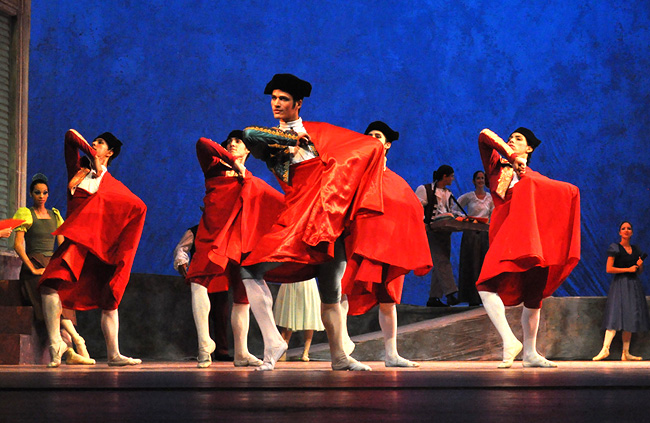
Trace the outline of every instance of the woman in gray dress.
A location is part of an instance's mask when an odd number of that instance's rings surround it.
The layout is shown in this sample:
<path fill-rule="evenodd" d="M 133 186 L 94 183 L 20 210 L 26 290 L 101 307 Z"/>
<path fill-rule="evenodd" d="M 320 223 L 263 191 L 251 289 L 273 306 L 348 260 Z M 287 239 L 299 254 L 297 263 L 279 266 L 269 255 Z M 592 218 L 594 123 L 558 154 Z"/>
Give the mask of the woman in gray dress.
<path fill-rule="evenodd" d="M 630 240 L 633 233 L 631 222 L 623 221 L 619 227 L 620 243 L 614 243 L 610 245 L 607 251 L 608 256 L 606 268 L 607 273 L 615 275 L 610 286 L 603 321 L 603 329 L 606 329 L 602 350 L 592 359 L 597 362 L 609 356 L 609 349 L 612 341 L 617 331 L 622 330 L 623 347 L 621 361 L 642 360 L 642 358 L 629 353 L 631 333 L 650 330 L 650 317 L 643 287 L 638 275 L 643 269 L 643 262 L 644 256 L 641 250 L 635 245 L 630 244 Z"/>

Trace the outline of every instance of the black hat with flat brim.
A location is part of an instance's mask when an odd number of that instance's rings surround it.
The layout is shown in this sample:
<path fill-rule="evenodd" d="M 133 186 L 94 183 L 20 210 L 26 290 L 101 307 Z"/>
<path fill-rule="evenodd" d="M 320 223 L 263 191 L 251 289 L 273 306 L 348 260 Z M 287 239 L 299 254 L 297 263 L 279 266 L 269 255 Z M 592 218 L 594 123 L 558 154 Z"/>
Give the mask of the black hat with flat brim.
<path fill-rule="evenodd" d="M 294 100 L 300 100 L 305 97 L 309 97 L 312 89 L 312 87 L 310 83 L 299 78 L 291 74 L 275 74 L 272 79 L 267 84 L 264 91 L 264 94 L 270 95 L 277 89 L 291 94 Z"/>
<path fill-rule="evenodd" d="M 99 139 L 100 138 L 104 140 L 108 146 L 110 150 L 112 150 L 114 154 L 110 157 L 113 161 L 120 153 L 123 143 L 119 139 L 109 132 L 105 132 L 97 136 L 95 139 Z"/>
<path fill-rule="evenodd" d="M 385 123 L 381 121 L 375 121 L 370 123 L 363 134 L 367 135 L 374 130 L 382 132 L 388 142 L 393 142 L 399 139 L 399 132 L 393 130 Z"/>
<path fill-rule="evenodd" d="M 221 145 L 223 148 L 227 148 L 228 143 L 230 142 L 231 138 L 235 138 L 243 141 L 243 131 L 241 130 L 232 130 L 228 135 L 226 139 L 222 142 L 221 141 Z"/>
<path fill-rule="evenodd" d="M 541 143 L 541 142 L 535 135 L 531 130 L 524 127 L 520 127 L 511 133 L 519 133 L 525 137 L 528 145 L 534 149 L 536 149 Z"/>

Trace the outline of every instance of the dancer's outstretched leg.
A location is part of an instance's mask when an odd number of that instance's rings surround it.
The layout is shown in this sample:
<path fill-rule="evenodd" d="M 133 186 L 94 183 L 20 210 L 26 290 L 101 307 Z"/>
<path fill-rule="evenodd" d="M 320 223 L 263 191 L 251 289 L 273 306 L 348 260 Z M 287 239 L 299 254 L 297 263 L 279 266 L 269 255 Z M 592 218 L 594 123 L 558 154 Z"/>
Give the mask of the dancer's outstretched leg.
<path fill-rule="evenodd" d="M 503 340 L 503 361 L 499 364 L 498 368 L 510 368 L 515 359 L 522 349 L 522 343 L 516 338 L 509 325 L 505 313 L 505 307 L 502 300 L 496 292 L 478 291 L 487 314 Z"/>
<path fill-rule="evenodd" d="M 118 309 L 113 310 L 102 310 L 101 319 L 101 326 L 104 336 L 107 348 L 108 364 L 110 366 L 122 366 L 137 365 L 143 363 L 140 359 L 123 356 L 119 350 L 118 334 L 119 332 L 119 322 Z"/>
<path fill-rule="evenodd" d="M 540 318 L 541 309 L 532 309 L 524 306 L 522 313 L 521 319 L 524 337 L 523 367 L 539 367 L 552 368 L 558 366 L 553 362 L 548 360 L 539 354 L 536 349 L 536 341 Z"/>
<path fill-rule="evenodd" d="M 209 329 L 209 315 L 211 306 L 207 288 L 197 283 L 190 283 L 191 290 L 192 310 L 195 326 L 197 331 L 198 347 L 197 367 L 202 368 L 209 367 L 212 361 L 211 355 L 214 351 L 216 347 L 215 342 L 210 338 Z"/>
<path fill-rule="evenodd" d="M 247 344 L 247 340 L 249 328 L 250 314 L 250 308 L 249 304 L 243 304 L 233 303 L 231 314 L 231 320 L 234 342 L 234 367 L 258 366 L 262 365 L 262 360 L 260 360 L 249 352 Z"/>
<path fill-rule="evenodd" d="M 380 303 L 379 312 L 379 321 L 383 336 L 384 336 L 385 350 L 385 367 L 419 367 L 419 364 L 411 361 L 399 356 L 397 349 L 396 336 L 397 338 L 397 316 L 395 303 Z"/>
<path fill-rule="evenodd" d="M 277 361 L 286 351 L 288 347 L 277 328 L 275 322 L 272 309 L 273 301 L 272 295 L 264 279 L 251 279 L 243 278 L 242 281 L 245 286 L 251 309 L 256 319 L 262 333 L 264 344 L 264 355 L 263 364 L 255 369 L 266 371 L 273 370 Z"/>

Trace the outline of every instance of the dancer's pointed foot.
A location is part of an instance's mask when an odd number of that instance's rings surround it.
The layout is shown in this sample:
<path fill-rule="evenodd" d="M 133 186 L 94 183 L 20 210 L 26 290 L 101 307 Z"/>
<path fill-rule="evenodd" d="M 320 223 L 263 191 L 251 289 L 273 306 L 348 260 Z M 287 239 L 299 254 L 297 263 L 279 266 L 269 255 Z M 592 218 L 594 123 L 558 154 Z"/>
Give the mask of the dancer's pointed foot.
<path fill-rule="evenodd" d="M 524 356 L 523 361 L 523 366 L 528 368 L 532 367 L 547 368 L 556 368 L 557 364 L 551 361 L 536 353 L 534 355 L 528 356 Z"/>
<path fill-rule="evenodd" d="M 249 353 L 248 353 L 242 358 L 237 358 L 236 356 L 233 362 L 235 367 L 258 367 L 262 365 L 263 363 L 264 362 L 253 355 Z"/>
<path fill-rule="evenodd" d="M 397 358 L 390 358 L 385 360 L 385 367 L 421 367 L 418 363 L 411 361 L 400 356 L 395 357 Z"/>
<path fill-rule="evenodd" d="M 609 350 L 609 348 L 605 346 L 603 346 L 601 350 L 597 355 L 592 358 L 593 361 L 599 361 L 604 359 L 608 357 L 610 353 Z"/>
<path fill-rule="evenodd" d="M 87 350 L 84 338 L 80 336 L 77 337 L 77 338 L 73 340 L 73 342 L 75 346 L 76 352 L 83 357 L 90 359 L 90 356 Z"/>
<path fill-rule="evenodd" d="M 499 369 L 503 369 L 510 368 L 516 358 L 523 348 L 523 344 L 519 340 L 515 340 L 516 342 L 511 343 L 508 345 L 504 345 L 503 361 L 497 366 Z"/>
<path fill-rule="evenodd" d="M 51 357 L 51 361 L 47 365 L 48 368 L 55 368 L 60 366 L 62 357 L 66 352 L 68 348 L 66 344 L 62 341 L 59 343 L 50 345 L 49 349 Z"/>
<path fill-rule="evenodd" d="M 270 371 L 274 369 L 276 363 L 280 358 L 285 353 L 288 348 L 287 342 L 282 341 L 282 343 L 277 345 L 273 347 L 265 348 L 263 364 L 255 369 L 257 370 L 262 371 Z"/>
<path fill-rule="evenodd" d="M 359 362 L 353 358 L 346 355 L 342 355 L 341 357 L 332 360 L 332 364 L 331 365 L 333 370 L 339 370 L 362 371 L 371 371 L 372 369 L 368 366 L 364 364 Z"/>
<path fill-rule="evenodd" d="M 301 361 L 305 362 L 309 362 L 310 360 L 308 352 L 303 352 L 302 356 L 301 357 Z"/>
<path fill-rule="evenodd" d="M 209 339 L 209 343 L 205 346 L 200 347 L 198 352 L 197 363 L 197 368 L 206 368 L 210 366 L 212 361 L 211 354 L 215 351 L 216 347 L 216 343 L 211 339 Z"/>
<path fill-rule="evenodd" d="M 120 367 L 138 365 L 142 363 L 142 359 L 133 358 L 120 355 L 119 356 L 109 359 L 108 366 Z"/>
<path fill-rule="evenodd" d="M 92 365 L 96 364 L 95 359 L 87 358 L 77 353 L 71 348 L 67 348 L 65 355 L 66 358 L 65 361 L 67 365 Z"/>
<path fill-rule="evenodd" d="M 622 353 L 621 360 L 624 361 L 641 361 L 642 359 L 642 357 L 631 355 L 628 350 L 623 350 Z"/>

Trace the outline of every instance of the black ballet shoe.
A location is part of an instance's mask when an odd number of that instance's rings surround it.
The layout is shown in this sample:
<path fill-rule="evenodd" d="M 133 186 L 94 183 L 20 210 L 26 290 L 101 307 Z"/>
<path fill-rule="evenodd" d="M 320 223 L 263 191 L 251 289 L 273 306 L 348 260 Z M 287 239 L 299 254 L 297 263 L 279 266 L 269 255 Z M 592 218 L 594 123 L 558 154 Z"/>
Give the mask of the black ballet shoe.
<path fill-rule="evenodd" d="M 443 303 L 440 299 L 441 298 L 434 297 L 430 297 L 426 304 L 427 307 L 449 307 L 448 305 Z"/>
<path fill-rule="evenodd" d="M 447 303 L 449 306 L 453 306 L 459 304 L 460 302 L 458 298 L 456 293 L 453 293 L 446 296 Z"/>

